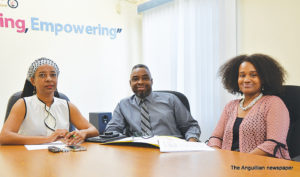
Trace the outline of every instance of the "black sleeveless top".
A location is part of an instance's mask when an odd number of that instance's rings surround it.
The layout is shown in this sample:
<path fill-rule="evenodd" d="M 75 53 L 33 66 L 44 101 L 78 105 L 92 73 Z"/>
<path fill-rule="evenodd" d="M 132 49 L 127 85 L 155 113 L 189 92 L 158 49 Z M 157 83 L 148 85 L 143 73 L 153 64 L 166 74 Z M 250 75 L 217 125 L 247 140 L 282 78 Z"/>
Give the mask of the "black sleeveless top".
<path fill-rule="evenodd" d="M 239 128 L 241 123 L 243 119 L 244 118 L 241 118 L 237 117 L 234 124 L 233 129 L 233 138 L 231 150 L 235 151 L 239 151 Z"/>

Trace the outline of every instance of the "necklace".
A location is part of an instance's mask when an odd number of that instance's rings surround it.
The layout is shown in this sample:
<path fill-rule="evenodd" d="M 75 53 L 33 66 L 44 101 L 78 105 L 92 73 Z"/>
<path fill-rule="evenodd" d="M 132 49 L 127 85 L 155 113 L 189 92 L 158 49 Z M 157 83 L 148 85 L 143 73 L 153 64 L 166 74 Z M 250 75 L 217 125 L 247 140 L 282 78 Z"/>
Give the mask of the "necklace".
<path fill-rule="evenodd" d="M 261 92 L 260 95 L 259 95 L 255 98 L 245 107 L 243 107 L 243 105 L 245 98 L 242 99 L 239 105 L 240 105 L 240 108 L 244 111 L 245 111 L 254 105 L 263 95 Z"/>

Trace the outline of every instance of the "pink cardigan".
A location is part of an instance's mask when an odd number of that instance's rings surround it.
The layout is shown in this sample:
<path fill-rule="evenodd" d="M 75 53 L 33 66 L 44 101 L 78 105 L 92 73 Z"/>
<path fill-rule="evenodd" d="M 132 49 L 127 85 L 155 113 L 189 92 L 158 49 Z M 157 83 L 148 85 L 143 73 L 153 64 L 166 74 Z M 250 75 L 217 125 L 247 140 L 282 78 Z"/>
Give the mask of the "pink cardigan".
<path fill-rule="evenodd" d="M 271 139 L 276 141 L 285 145 L 286 150 L 280 146 L 276 153 L 275 157 L 281 158 L 290 159 L 286 143 L 286 139 L 289 127 L 289 114 L 288 110 L 283 102 L 279 97 L 275 96 L 263 96 L 251 109 L 248 113 L 244 118 L 240 126 L 239 131 L 239 144 L 240 152 L 249 152 L 253 150 L 257 147 L 262 150 L 270 154 L 274 154 L 274 149 L 278 143 L 271 141 L 266 141 L 267 139 Z M 233 129 L 234 123 L 237 117 L 238 113 L 239 100 L 233 100 L 226 105 L 224 109 L 220 119 L 208 143 L 209 146 L 217 146 L 222 149 L 231 150 L 232 143 L 233 137 Z M 280 150 L 283 154 L 281 156 Z"/>

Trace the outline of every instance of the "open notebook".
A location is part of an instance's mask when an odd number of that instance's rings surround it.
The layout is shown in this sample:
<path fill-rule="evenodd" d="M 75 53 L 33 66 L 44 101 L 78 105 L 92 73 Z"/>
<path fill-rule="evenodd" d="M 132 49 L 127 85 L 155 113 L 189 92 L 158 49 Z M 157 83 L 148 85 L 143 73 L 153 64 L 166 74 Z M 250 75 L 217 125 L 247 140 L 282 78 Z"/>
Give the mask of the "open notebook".
<path fill-rule="evenodd" d="M 176 137 L 170 136 L 154 136 L 149 138 L 141 137 L 128 137 L 108 142 L 102 143 L 99 144 L 111 144 L 122 145 L 147 146 L 158 147 L 160 150 L 160 152 L 175 152 L 196 151 L 214 151 L 214 149 L 208 146 L 204 143 L 198 142 L 188 142 L 185 140 Z"/>

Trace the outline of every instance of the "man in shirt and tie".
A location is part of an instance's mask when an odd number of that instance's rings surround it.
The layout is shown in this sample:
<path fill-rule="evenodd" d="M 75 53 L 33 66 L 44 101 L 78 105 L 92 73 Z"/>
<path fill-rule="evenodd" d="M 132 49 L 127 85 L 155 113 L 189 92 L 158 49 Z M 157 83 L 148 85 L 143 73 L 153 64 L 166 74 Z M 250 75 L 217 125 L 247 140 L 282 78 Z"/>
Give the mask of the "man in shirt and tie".
<path fill-rule="evenodd" d="M 201 132 L 197 121 L 193 119 L 190 113 L 176 95 L 170 93 L 158 92 L 152 92 L 152 88 L 153 80 L 150 72 L 147 66 L 142 64 L 133 66 L 130 78 L 130 85 L 135 95 L 121 100 L 115 109 L 111 120 L 108 124 L 105 131 L 108 132 L 114 131 L 125 134 L 128 136 L 140 136 L 167 135 L 174 136 L 186 139 L 188 141 L 199 141 L 199 137 Z"/>

